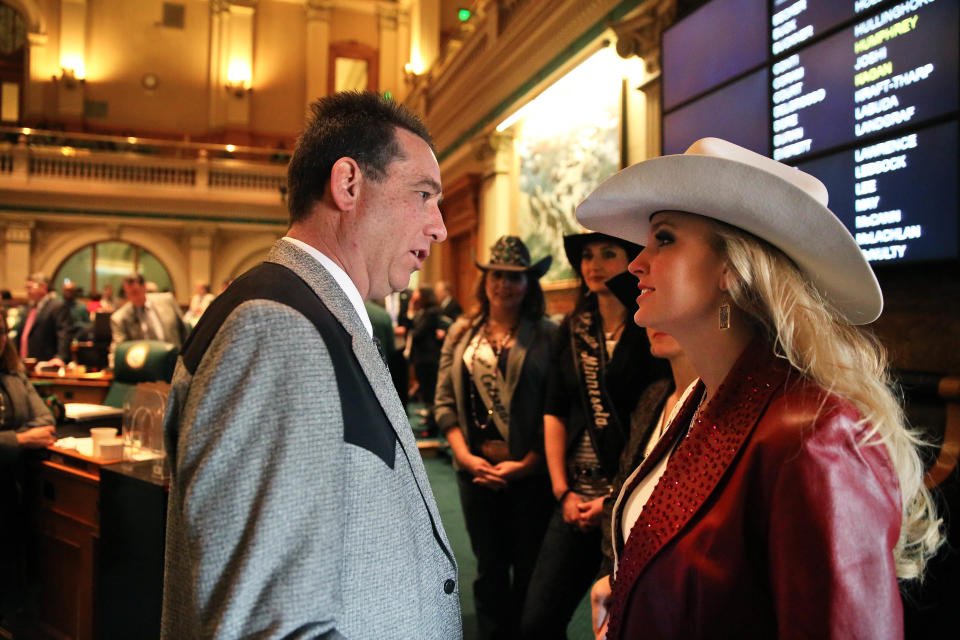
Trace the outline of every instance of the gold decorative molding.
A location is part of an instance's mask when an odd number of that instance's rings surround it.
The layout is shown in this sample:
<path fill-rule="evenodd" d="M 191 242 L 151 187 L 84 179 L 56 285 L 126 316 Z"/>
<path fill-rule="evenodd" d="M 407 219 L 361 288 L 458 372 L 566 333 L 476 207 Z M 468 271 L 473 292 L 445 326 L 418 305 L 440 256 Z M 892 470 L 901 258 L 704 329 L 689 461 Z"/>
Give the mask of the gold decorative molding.
<path fill-rule="evenodd" d="M 5 239 L 7 243 L 16 244 L 28 244 L 31 242 L 35 225 L 35 221 L 11 221 L 6 228 L 5 233 Z"/>
<path fill-rule="evenodd" d="M 536 76 L 568 47 L 619 5 L 620 0 L 525 0 L 516 2 L 507 7 L 494 0 L 478 2 L 476 13 L 470 22 L 475 24 L 474 29 L 455 51 L 441 53 L 437 63 L 413 82 L 407 100 L 409 106 L 425 105 L 425 116 L 436 136 L 437 147 L 441 152 L 451 150 L 453 144 L 474 125 Z M 499 25 L 500 11 L 503 6 L 511 10 L 509 24 Z M 552 74 L 536 87 L 530 88 L 533 95 L 552 80 Z M 562 76 L 563 69 L 559 68 L 554 73 Z"/>
<path fill-rule="evenodd" d="M 305 4 L 306 14 L 307 21 L 317 21 L 330 22 L 335 5 L 331 0 L 306 0 Z"/>
<path fill-rule="evenodd" d="M 676 0 L 651 0 L 641 6 L 637 13 L 611 26 L 617 36 L 616 51 L 622 59 L 637 56 L 644 60 L 647 74 L 655 74 L 660 72 L 661 37 L 663 30 L 675 23 L 677 9 Z"/>

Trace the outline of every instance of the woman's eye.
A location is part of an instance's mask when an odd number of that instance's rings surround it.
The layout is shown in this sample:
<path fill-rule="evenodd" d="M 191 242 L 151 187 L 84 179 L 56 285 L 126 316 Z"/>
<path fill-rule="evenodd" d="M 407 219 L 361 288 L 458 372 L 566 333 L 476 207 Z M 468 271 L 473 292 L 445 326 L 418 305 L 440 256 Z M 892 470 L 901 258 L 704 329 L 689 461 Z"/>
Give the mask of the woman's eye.
<path fill-rule="evenodd" d="M 604 259 L 607 260 L 611 260 L 616 259 L 617 255 L 615 251 L 607 251 L 602 254 Z"/>
<path fill-rule="evenodd" d="M 655 238 L 657 241 L 658 246 L 663 246 L 674 242 L 674 238 L 673 234 L 663 230 L 662 230 L 655 233 Z"/>

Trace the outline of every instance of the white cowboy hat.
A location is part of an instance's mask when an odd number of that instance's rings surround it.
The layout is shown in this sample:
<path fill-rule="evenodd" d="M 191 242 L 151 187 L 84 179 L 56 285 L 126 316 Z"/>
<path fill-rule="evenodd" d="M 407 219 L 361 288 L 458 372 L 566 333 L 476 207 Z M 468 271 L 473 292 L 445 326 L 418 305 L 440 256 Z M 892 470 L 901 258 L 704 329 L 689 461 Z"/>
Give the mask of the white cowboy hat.
<path fill-rule="evenodd" d="M 700 214 L 735 226 L 769 242 L 787 255 L 851 324 L 867 324 L 879 317 L 883 306 L 882 293 L 874 273 L 848 230 L 827 207 L 828 196 L 825 186 L 811 175 L 723 140 L 705 137 L 691 145 L 684 154 L 659 157 L 625 168 L 602 183 L 577 207 L 576 218 L 585 227 L 642 244 L 646 243 L 652 215 L 663 210 Z"/>

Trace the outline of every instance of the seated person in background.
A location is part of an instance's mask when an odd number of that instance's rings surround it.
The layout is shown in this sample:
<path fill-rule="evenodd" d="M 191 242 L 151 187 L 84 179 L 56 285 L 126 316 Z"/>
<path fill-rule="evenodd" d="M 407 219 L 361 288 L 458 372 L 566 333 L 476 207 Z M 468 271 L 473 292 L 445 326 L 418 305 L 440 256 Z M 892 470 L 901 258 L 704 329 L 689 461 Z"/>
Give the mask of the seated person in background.
<path fill-rule="evenodd" d="M 188 309 L 183 318 L 184 322 L 190 326 L 194 326 L 200 318 L 203 313 L 215 297 L 210 291 L 210 284 L 203 282 L 196 282 L 195 291 L 191 299 Z"/>
<path fill-rule="evenodd" d="M 0 313 L 0 551 L 0 617 L 5 619 L 20 608 L 25 590 L 23 558 L 24 527 L 20 523 L 22 512 L 22 494 L 17 463 L 20 451 L 25 448 L 41 448 L 55 442 L 53 417 L 26 377 L 22 362 L 7 335 L 6 314 Z"/>
<path fill-rule="evenodd" d="M 49 281 L 43 273 L 36 273 L 29 276 L 26 282 L 28 304 L 21 309 L 15 330 L 16 338 L 15 346 L 19 348 L 20 359 L 33 358 L 39 361 L 48 361 L 51 365 L 62 366 L 70 360 L 70 345 L 75 331 L 69 308 L 56 298 L 56 295 L 49 291 Z"/>
<path fill-rule="evenodd" d="M 180 348 L 186 336 L 186 328 L 182 320 L 179 306 L 171 293 L 147 293 L 143 277 L 138 274 L 129 274 L 123 278 L 123 289 L 127 302 L 111 315 L 112 344 L 110 349 L 111 355 L 119 343 L 130 340 L 158 340 L 168 342 Z"/>
<path fill-rule="evenodd" d="M 109 284 L 104 284 L 99 300 L 99 308 L 95 310 L 102 312 L 113 312 L 116 308 L 116 303 L 113 294 L 113 285 Z"/>

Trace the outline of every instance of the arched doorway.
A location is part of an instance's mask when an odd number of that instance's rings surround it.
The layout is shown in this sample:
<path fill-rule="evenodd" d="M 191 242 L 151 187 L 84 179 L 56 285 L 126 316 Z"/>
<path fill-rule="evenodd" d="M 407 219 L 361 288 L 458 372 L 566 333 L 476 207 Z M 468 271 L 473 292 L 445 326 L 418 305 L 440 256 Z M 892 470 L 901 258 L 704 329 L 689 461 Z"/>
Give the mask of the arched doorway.
<path fill-rule="evenodd" d="M 73 282 L 85 293 L 103 290 L 104 286 L 110 285 L 114 292 L 120 292 L 123 275 L 135 272 L 142 274 L 146 281 L 155 284 L 158 291 L 173 291 L 172 279 L 167 269 L 153 253 L 137 245 L 120 241 L 101 241 L 84 246 L 65 259 L 56 270 L 52 283 L 53 288 L 60 290 L 66 280 Z"/>

